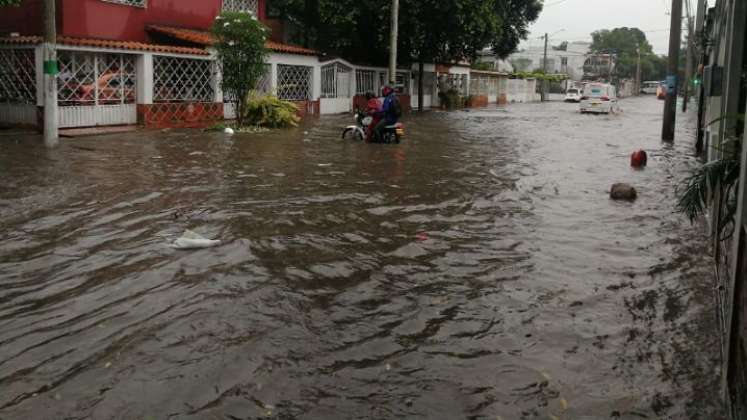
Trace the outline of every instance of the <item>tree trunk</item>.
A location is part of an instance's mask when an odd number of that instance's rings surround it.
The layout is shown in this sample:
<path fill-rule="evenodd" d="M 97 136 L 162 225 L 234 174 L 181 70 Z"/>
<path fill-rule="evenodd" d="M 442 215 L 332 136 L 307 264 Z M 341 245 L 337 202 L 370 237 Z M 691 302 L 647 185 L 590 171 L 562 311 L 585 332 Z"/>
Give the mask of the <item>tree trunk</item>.
<path fill-rule="evenodd" d="M 419 63 L 418 72 L 418 110 L 422 112 L 424 109 L 424 64 L 422 59 L 420 59 L 418 65 Z"/>

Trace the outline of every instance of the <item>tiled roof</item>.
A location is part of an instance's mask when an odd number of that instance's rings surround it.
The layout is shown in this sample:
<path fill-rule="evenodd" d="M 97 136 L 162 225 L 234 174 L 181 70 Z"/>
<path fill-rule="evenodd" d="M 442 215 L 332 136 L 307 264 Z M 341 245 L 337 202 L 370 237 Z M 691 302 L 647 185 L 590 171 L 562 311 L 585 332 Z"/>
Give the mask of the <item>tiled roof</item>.
<path fill-rule="evenodd" d="M 294 54 L 299 55 L 319 55 L 319 52 L 314 50 L 298 46 L 286 44 L 279 43 L 272 41 L 266 41 L 266 47 L 271 50 L 278 53 Z"/>
<path fill-rule="evenodd" d="M 214 44 L 214 38 L 209 32 L 191 29 L 180 28 L 158 25 L 150 25 L 148 29 L 174 38 L 179 40 L 207 46 Z M 279 53 L 302 55 L 309 55 L 314 56 L 319 54 L 317 51 L 299 46 L 284 44 L 272 41 L 266 41 L 266 47 L 270 50 Z"/>
<path fill-rule="evenodd" d="M 209 55 L 206 49 L 152 44 L 130 41 L 121 41 L 86 38 L 78 38 L 62 36 L 58 36 L 57 40 L 58 44 L 69 46 L 73 46 L 90 47 L 112 49 L 155 52 L 181 54 L 200 55 Z M 20 36 L 16 37 L 0 37 L 0 44 L 11 45 L 33 45 L 40 44 L 44 39 L 39 36 Z"/>

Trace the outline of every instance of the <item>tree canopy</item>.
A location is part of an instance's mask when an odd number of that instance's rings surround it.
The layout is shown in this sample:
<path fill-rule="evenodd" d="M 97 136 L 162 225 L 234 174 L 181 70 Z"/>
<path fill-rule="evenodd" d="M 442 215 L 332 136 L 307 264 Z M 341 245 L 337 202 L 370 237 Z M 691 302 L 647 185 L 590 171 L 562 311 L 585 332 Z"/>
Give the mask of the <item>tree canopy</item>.
<path fill-rule="evenodd" d="M 592 53 L 605 54 L 611 53 L 617 55 L 616 77 L 621 78 L 636 78 L 638 52 L 640 48 L 641 58 L 641 71 L 643 80 L 660 80 L 666 76 L 666 59 L 656 55 L 644 32 L 637 28 L 622 27 L 609 30 L 602 30 L 592 33 L 593 42 L 591 48 Z"/>
<path fill-rule="evenodd" d="M 528 25 L 537 19 L 542 8 L 542 0 L 400 0 L 400 35 L 398 47 L 400 63 L 411 63 L 419 61 L 454 61 L 474 58 L 480 50 L 491 45 L 499 56 L 504 57 L 514 51 L 521 40 L 526 37 Z M 387 62 L 391 5 L 390 1 L 356 0 L 277 0 L 276 6 L 285 19 L 302 29 L 292 36 L 294 41 L 328 53 L 342 56 L 359 63 L 382 65 Z"/>

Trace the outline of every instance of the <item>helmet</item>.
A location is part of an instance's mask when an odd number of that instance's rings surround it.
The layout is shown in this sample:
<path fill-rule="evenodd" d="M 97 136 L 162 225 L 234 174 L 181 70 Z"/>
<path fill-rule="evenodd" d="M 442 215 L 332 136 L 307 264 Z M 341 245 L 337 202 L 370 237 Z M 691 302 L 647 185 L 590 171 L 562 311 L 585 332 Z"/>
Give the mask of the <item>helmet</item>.
<path fill-rule="evenodd" d="M 387 96 L 391 94 L 393 91 L 393 89 L 389 86 L 387 85 L 382 88 L 382 92 L 383 96 Z"/>

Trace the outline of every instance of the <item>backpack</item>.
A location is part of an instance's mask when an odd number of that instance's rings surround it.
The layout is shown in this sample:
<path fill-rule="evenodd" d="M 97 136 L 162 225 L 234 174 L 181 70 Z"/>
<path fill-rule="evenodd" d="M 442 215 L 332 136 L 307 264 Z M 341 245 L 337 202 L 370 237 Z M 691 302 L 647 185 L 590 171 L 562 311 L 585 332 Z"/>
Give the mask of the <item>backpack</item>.
<path fill-rule="evenodd" d="M 401 104 L 398 97 L 395 96 L 392 103 L 393 111 L 397 118 L 400 118 L 402 115 L 402 109 Z"/>

